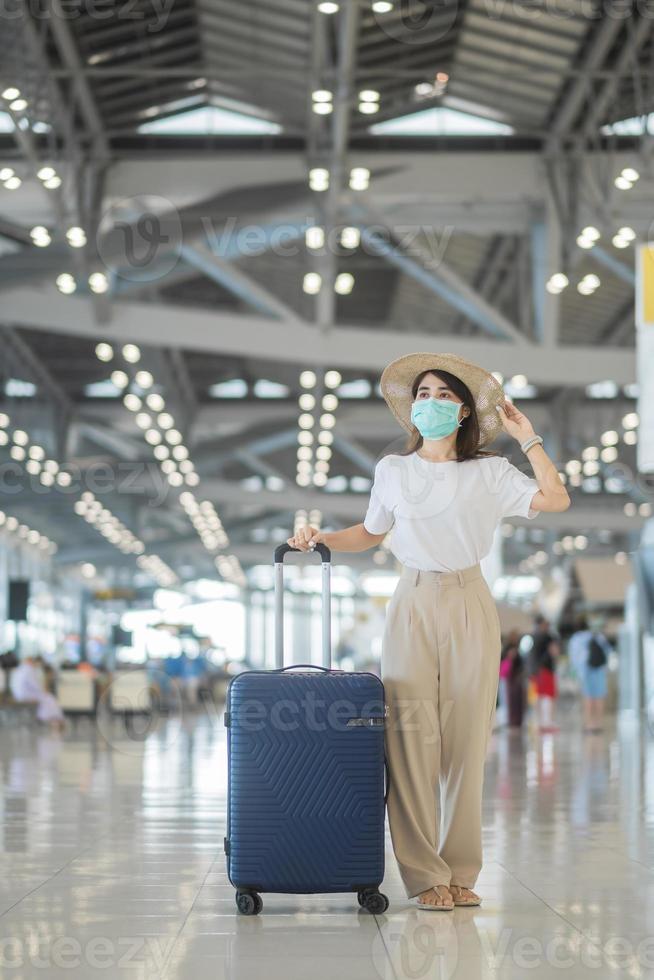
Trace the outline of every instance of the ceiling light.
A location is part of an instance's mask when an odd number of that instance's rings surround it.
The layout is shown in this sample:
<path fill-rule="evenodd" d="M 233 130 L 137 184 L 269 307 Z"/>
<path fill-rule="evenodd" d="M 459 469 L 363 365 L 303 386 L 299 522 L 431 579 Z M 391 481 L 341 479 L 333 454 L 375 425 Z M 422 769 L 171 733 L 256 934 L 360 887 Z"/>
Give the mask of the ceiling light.
<path fill-rule="evenodd" d="M 638 439 L 637 432 L 633 430 L 629 430 L 624 433 L 623 440 L 625 444 L 630 445 L 636 445 Z"/>
<path fill-rule="evenodd" d="M 2 98 L 8 101 L 12 101 L 16 99 L 20 96 L 20 90 L 14 86 L 10 86 L 5 89 L 2 93 Z"/>
<path fill-rule="evenodd" d="M 324 247 L 325 237 L 324 228 L 317 226 L 306 228 L 305 235 L 305 243 L 307 248 L 315 250 Z"/>
<path fill-rule="evenodd" d="M 597 460 L 599 457 L 599 449 L 594 446 L 590 446 L 585 448 L 582 452 L 581 456 L 584 461 L 589 460 Z"/>
<path fill-rule="evenodd" d="M 324 0 L 318 4 L 318 8 L 319 12 L 327 15 L 331 15 L 335 13 L 339 10 L 339 4 L 336 2 L 331 2 L 331 0 Z"/>
<path fill-rule="evenodd" d="M 154 455 L 157 460 L 162 461 L 168 458 L 170 454 L 170 451 L 167 446 L 163 444 L 160 444 L 155 446 L 153 451 Z"/>
<path fill-rule="evenodd" d="M 312 98 L 314 102 L 320 103 L 331 102 L 333 96 L 331 90 L 317 90 L 312 93 Z"/>
<path fill-rule="evenodd" d="M 389 12 L 393 10 L 393 3 L 388 0 L 375 0 L 372 4 L 372 8 L 373 12 L 381 14 Z"/>
<path fill-rule="evenodd" d="M 311 460 L 313 454 L 311 448 L 303 446 L 299 446 L 297 452 L 297 458 L 304 461 Z"/>
<path fill-rule="evenodd" d="M 10 103 L 10 109 L 16 112 L 20 112 L 24 111 L 27 107 L 28 103 L 24 98 L 18 98 Z"/>
<path fill-rule="evenodd" d="M 319 293 L 321 287 L 322 281 L 321 275 L 313 271 L 305 274 L 303 281 L 303 291 L 310 295 L 315 295 Z"/>
<path fill-rule="evenodd" d="M 136 363 L 140 360 L 141 354 L 139 347 L 133 344 L 125 344 L 122 349 L 122 354 L 125 360 L 129 363 Z"/>
<path fill-rule="evenodd" d="M 335 417 L 330 413 L 326 413 L 320 416 L 320 425 L 322 429 L 328 430 L 334 427 L 335 423 Z"/>
<path fill-rule="evenodd" d="M 361 237 L 359 228 L 355 227 L 346 227 L 342 229 L 340 240 L 342 247 L 349 249 L 355 249 L 359 246 Z"/>
<path fill-rule="evenodd" d="M 112 346 L 104 341 L 96 345 L 95 350 L 96 357 L 103 362 L 108 362 L 112 360 L 114 353 Z"/>
<path fill-rule="evenodd" d="M 623 227 L 619 228 L 617 234 L 622 238 L 629 242 L 634 240 L 636 236 L 634 229 L 628 226 Z"/>
<path fill-rule="evenodd" d="M 359 91 L 359 97 L 360 101 L 365 102 L 378 102 L 380 98 L 380 94 L 378 91 L 369 89 Z"/>
<path fill-rule="evenodd" d="M 56 172 L 54 168 L 50 166 L 44 166 L 37 171 L 37 176 L 40 180 L 44 181 L 49 180 L 56 176 Z"/>
<path fill-rule="evenodd" d="M 51 242 L 51 237 L 47 228 L 43 226 L 35 226 L 30 230 L 30 235 L 35 246 L 40 247 L 47 247 Z"/>
<path fill-rule="evenodd" d="M 327 474 L 317 471 L 313 475 L 313 481 L 314 485 L 319 486 L 324 486 L 327 482 Z"/>
<path fill-rule="evenodd" d="M 311 481 L 309 476 L 305 473 L 298 473 L 296 477 L 296 483 L 300 486 L 305 487 L 309 485 Z"/>
<path fill-rule="evenodd" d="M 154 411 L 158 412 L 162 411 L 165 406 L 165 402 L 162 396 L 158 392 L 154 392 L 147 395 L 146 400 L 148 407 Z"/>
<path fill-rule="evenodd" d="M 48 189 L 56 189 L 60 186 L 62 182 L 59 176 L 56 175 L 44 182 L 44 187 Z"/>
<path fill-rule="evenodd" d="M 303 430 L 298 433 L 298 442 L 300 445 L 309 446 L 313 443 L 314 439 L 313 434 L 307 430 Z"/>
<path fill-rule="evenodd" d="M 157 421 L 160 427 L 164 429 L 171 429 L 174 425 L 174 417 L 169 413 L 165 412 L 158 415 Z"/>
<path fill-rule="evenodd" d="M 111 380 L 114 385 L 119 388 L 124 388 L 128 385 L 129 381 L 128 375 L 124 371 L 120 370 L 114 370 L 111 375 Z"/>
<path fill-rule="evenodd" d="M 313 416 L 309 413 L 304 413 L 299 416 L 298 424 L 301 429 L 309 429 L 313 427 L 315 421 Z"/>
<path fill-rule="evenodd" d="M 528 380 L 526 376 L 522 374 L 518 374 L 511 377 L 509 384 L 514 388 L 519 389 L 527 387 L 528 383 Z"/>
<path fill-rule="evenodd" d="M 350 172 L 349 185 L 351 190 L 365 190 L 368 188 L 370 177 L 370 171 L 366 168 L 359 167 L 355 168 L 352 168 Z"/>
<path fill-rule="evenodd" d="M 76 283 L 74 277 L 68 273 L 61 273 L 55 280 L 58 290 L 62 293 L 68 295 L 74 293 L 76 289 Z"/>
<path fill-rule="evenodd" d="M 66 234 L 66 238 L 70 246 L 76 248 L 83 247 L 87 241 L 84 229 L 78 226 L 74 226 L 67 229 Z"/>
<path fill-rule="evenodd" d="M 45 456 L 45 452 L 43 448 L 38 445 L 32 445 L 29 449 L 29 455 L 31 459 L 38 460 L 42 460 Z"/>
<path fill-rule="evenodd" d="M 324 168 L 314 168 L 309 171 L 309 181 L 310 189 L 317 191 L 326 191 L 329 186 L 329 171 Z"/>
<path fill-rule="evenodd" d="M 374 114 L 378 112 L 380 107 L 378 103 L 372 102 L 360 102 L 358 108 L 360 113 L 365 114 Z"/>
<path fill-rule="evenodd" d="M 324 431 L 319 432 L 318 441 L 321 445 L 325 445 L 330 446 L 333 442 L 333 433 L 330 431 L 326 431 L 322 430 Z"/>
<path fill-rule="evenodd" d="M 299 382 L 302 388 L 311 388 L 315 386 L 316 382 L 316 376 L 314 372 L 309 370 L 306 370 L 301 373 L 299 378 Z"/>
<path fill-rule="evenodd" d="M 600 442 L 604 446 L 609 446 L 617 444 L 619 440 L 618 432 L 614 430 L 609 430 L 602 433 Z"/>
<path fill-rule="evenodd" d="M 341 383 L 342 378 L 339 372 L 335 370 L 329 370 L 325 373 L 324 380 L 325 386 L 332 389 L 337 388 Z"/>
<path fill-rule="evenodd" d="M 601 450 L 600 456 L 603 461 L 608 463 L 613 462 L 618 458 L 618 449 L 614 446 L 609 446 Z"/>
<path fill-rule="evenodd" d="M 566 472 L 570 475 L 574 475 L 581 472 L 581 464 L 579 460 L 575 459 L 570 459 L 566 464 L 565 468 Z"/>
<path fill-rule="evenodd" d="M 123 403 L 129 411 L 139 411 L 142 406 L 141 400 L 136 394 L 132 393 L 127 393 L 123 399 Z"/>
<path fill-rule="evenodd" d="M 592 226 L 587 226 L 582 230 L 581 235 L 585 238 L 595 241 L 599 240 L 600 236 L 600 231 L 596 227 Z"/>
<path fill-rule="evenodd" d="M 146 389 L 152 386 L 154 380 L 152 374 L 147 371 L 138 371 L 135 376 L 135 381 L 141 388 Z"/>
<path fill-rule="evenodd" d="M 347 295 L 351 293 L 354 285 L 354 276 L 350 273 L 341 273 L 337 275 L 334 286 L 335 291 L 340 295 Z"/>
<path fill-rule="evenodd" d="M 172 451 L 172 454 L 176 460 L 183 460 L 188 458 L 189 452 L 187 448 L 183 445 L 179 444 L 174 447 Z"/>
<path fill-rule="evenodd" d="M 615 248 L 623 249 L 629 247 L 630 241 L 622 237 L 618 234 L 615 234 L 612 239 L 612 243 Z"/>
<path fill-rule="evenodd" d="M 621 170 L 621 176 L 625 179 L 631 183 L 636 182 L 639 178 L 639 172 L 632 168 L 628 167 Z"/>
<path fill-rule="evenodd" d="M 145 433 L 144 437 L 147 442 L 151 445 L 156 446 L 162 441 L 162 437 L 160 432 L 156 429 L 148 429 Z"/>
<path fill-rule="evenodd" d="M 333 110 L 333 106 L 331 102 L 314 102 L 312 107 L 314 113 L 323 115 L 330 114 Z"/>
<path fill-rule="evenodd" d="M 316 458 L 320 460 L 329 460 L 332 455 L 332 451 L 330 447 L 324 445 L 320 445 L 316 451 Z"/>
<path fill-rule="evenodd" d="M 108 288 L 108 279 L 104 272 L 94 272 L 89 276 L 88 283 L 91 291 L 97 294 L 102 294 L 106 292 Z"/>
<path fill-rule="evenodd" d="M 632 182 L 627 179 L 624 176 L 620 175 L 615 178 L 614 183 L 617 188 L 622 190 L 626 190 L 632 188 Z"/>
<path fill-rule="evenodd" d="M 322 406 L 325 411 L 332 412 L 337 408 L 338 404 L 338 399 L 336 395 L 329 393 L 323 397 L 322 402 Z"/>
<path fill-rule="evenodd" d="M 298 403 L 300 408 L 305 411 L 311 411 L 315 406 L 315 399 L 313 395 L 309 393 L 303 393 L 299 398 Z"/>
<path fill-rule="evenodd" d="M 180 432 L 176 429 L 172 429 L 165 432 L 165 437 L 170 445 L 174 445 L 178 444 L 182 442 L 182 436 Z"/>

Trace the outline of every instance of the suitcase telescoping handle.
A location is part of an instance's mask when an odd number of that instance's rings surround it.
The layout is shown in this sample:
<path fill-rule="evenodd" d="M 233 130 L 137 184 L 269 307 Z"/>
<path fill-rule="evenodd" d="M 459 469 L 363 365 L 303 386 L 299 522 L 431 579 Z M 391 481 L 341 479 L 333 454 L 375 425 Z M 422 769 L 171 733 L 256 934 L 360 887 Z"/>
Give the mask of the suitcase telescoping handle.
<path fill-rule="evenodd" d="M 283 568 L 284 557 L 291 552 L 297 552 L 304 553 L 286 544 L 281 544 L 275 549 L 274 556 L 275 626 L 275 659 L 277 668 L 283 667 L 284 656 L 283 637 L 284 621 Z M 317 544 L 314 550 L 321 555 L 322 573 L 322 655 L 323 667 L 329 669 L 331 665 L 331 551 L 325 544 Z"/>

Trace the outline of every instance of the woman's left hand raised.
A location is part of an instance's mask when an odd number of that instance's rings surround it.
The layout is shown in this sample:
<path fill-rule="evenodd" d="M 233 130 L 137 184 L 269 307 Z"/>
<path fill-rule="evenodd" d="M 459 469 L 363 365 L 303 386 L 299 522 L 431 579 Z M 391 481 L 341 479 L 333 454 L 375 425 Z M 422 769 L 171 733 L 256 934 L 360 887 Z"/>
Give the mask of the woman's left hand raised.
<path fill-rule="evenodd" d="M 497 406 L 498 415 L 499 415 L 504 429 L 507 433 L 521 443 L 535 434 L 532 424 L 526 416 L 507 398 L 503 406 Z"/>

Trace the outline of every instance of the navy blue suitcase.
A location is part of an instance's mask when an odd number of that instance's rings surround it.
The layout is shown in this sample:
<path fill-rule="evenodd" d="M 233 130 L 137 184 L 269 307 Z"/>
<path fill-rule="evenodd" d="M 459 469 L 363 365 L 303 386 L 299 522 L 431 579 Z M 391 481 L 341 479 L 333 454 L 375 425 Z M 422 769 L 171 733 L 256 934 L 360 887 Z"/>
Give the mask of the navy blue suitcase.
<path fill-rule="evenodd" d="M 378 676 L 365 672 L 347 672 L 330 669 L 330 550 L 324 545 L 316 546 L 321 555 L 323 594 L 323 666 L 301 665 L 283 668 L 283 559 L 292 548 L 285 544 L 275 550 L 275 626 L 277 670 L 252 670 L 235 676 L 228 688 L 225 714 L 228 756 L 228 790 L 226 851 L 228 878 L 236 890 L 236 906 L 242 914 L 257 914 L 263 907 L 260 892 L 299 893 L 356 892 L 360 905 L 376 915 L 386 910 L 389 900 L 378 891 L 384 875 L 384 727 L 385 709 L 383 684 Z"/>

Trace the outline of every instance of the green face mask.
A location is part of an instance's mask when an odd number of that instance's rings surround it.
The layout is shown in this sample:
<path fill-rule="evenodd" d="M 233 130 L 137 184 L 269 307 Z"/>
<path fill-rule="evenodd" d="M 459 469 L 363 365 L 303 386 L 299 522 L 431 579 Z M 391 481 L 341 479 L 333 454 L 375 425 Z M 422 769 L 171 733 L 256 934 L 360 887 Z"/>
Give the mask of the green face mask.
<path fill-rule="evenodd" d="M 460 424 L 459 417 L 459 411 L 462 405 L 445 399 L 428 398 L 430 399 L 419 399 L 412 404 L 411 415 L 411 420 L 424 439 L 436 440 L 447 436 L 454 432 Z"/>

